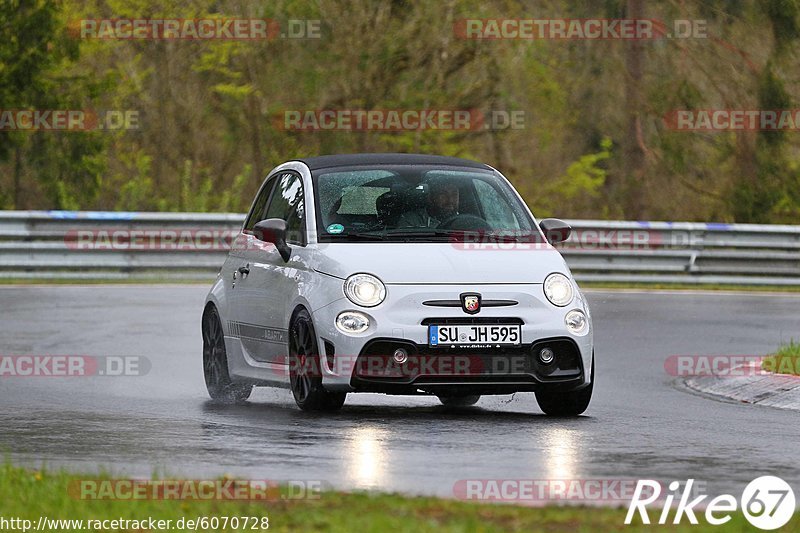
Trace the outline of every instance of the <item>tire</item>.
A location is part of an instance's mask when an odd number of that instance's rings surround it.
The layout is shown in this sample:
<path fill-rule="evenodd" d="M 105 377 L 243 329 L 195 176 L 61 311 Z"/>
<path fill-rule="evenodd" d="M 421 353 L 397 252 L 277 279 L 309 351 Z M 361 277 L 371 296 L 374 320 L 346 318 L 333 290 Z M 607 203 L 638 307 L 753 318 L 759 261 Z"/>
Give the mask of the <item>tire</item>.
<path fill-rule="evenodd" d="M 215 306 L 209 306 L 204 313 L 202 321 L 203 353 L 203 366 L 205 381 L 209 396 L 215 401 L 226 404 L 242 403 L 248 399 L 252 393 L 253 385 L 234 384 L 229 375 L 227 356 L 224 339 L 224 333 Z"/>
<path fill-rule="evenodd" d="M 342 407 L 346 398 L 346 393 L 330 392 L 323 387 L 322 382 L 319 351 L 315 331 L 309 314 L 305 309 L 301 309 L 292 320 L 289 331 L 289 365 L 290 387 L 296 403 L 301 410 L 308 411 L 336 411 Z"/>
<path fill-rule="evenodd" d="M 439 396 L 439 400 L 444 406 L 453 407 L 466 407 L 475 405 L 479 400 L 481 396 L 479 395 L 469 395 L 465 396 Z"/>
<path fill-rule="evenodd" d="M 592 356 L 592 382 L 587 386 L 579 390 L 567 392 L 541 391 L 537 391 L 535 395 L 540 408 L 546 415 L 570 417 L 580 415 L 588 408 L 592 395 L 594 384 L 596 380 L 594 368 L 594 353 Z"/>

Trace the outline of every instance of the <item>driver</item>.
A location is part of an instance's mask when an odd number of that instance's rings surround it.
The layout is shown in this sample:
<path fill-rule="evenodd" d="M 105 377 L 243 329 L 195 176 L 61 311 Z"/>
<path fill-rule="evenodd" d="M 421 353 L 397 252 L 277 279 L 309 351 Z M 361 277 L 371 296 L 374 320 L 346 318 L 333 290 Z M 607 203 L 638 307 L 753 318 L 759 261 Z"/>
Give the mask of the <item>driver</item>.
<path fill-rule="evenodd" d="M 438 227 L 441 222 L 458 215 L 459 201 L 459 187 L 451 181 L 438 181 L 430 184 L 430 188 L 425 207 L 405 212 L 398 220 L 397 227 L 422 227 L 433 228 Z"/>

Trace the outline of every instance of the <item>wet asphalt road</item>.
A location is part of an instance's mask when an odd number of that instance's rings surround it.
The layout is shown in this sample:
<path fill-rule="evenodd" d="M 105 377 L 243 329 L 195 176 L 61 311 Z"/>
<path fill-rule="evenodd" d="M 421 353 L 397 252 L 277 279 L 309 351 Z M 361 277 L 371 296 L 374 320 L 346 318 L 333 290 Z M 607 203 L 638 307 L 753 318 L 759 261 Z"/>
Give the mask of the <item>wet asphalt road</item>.
<path fill-rule="evenodd" d="M 664 370 L 664 359 L 673 354 L 765 354 L 790 338 L 800 338 L 800 296 L 784 295 L 588 291 L 595 322 L 598 384 L 587 415 L 576 419 L 550 419 L 542 416 L 531 393 L 483 398 L 476 408 L 447 412 L 435 398 L 350 395 L 343 411 L 332 415 L 309 415 L 297 410 L 287 389 L 257 389 L 247 406 L 214 406 L 207 399 L 202 377 L 199 321 L 206 286 L 34 286 L 0 287 L 0 354 L 145 355 L 154 365 L 145 377 L 39 378 L 0 378 L 0 450 L 17 463 L 63 465 L 86 472 L 103 468 L 122 476 L 149 476 L 153 473 L 196 478 L 227 473 L 248 479 L 317 480 L 341 489 L 371 489 L 452 496 L 454 484 L 461 479 L 684 479 L 691 477 L 705 482 L 710 492 L 740 493 L 747 481 L 764 474 L 778 475 L 800 490 L 800 413 L 717 401 L 685 392 Z"/>

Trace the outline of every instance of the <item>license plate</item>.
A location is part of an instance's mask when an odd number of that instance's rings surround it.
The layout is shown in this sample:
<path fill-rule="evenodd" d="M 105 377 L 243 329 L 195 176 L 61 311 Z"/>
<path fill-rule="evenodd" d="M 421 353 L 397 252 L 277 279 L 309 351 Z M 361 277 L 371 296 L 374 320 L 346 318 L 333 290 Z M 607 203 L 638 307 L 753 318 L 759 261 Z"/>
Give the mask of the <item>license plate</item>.
<path fill-rule="evenodd" d="M 430 325 L 428 337 L 430 346 L 446 345 L 450 346 L 481 345 L 521 345 L 521 325 Z"/>

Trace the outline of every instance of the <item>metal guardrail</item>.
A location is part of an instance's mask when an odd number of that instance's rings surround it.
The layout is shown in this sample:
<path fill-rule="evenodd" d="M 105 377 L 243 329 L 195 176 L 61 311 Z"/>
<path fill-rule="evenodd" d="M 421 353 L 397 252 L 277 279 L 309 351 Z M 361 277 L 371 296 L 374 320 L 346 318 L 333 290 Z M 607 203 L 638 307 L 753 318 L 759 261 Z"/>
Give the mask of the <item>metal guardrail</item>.
<path fill-rule="evenodd" d="M 244 216 L 239 214 L 30 211 L 0 211 L 0 278 L 47 279 L 132 279 L 210 280 L 219 270 L 231 241 L 237 234 Z M 578 280 L 595 282 L 773 285 L 800 285 L 800 226 L 733 224 L 569 220 L 574 234 L 559 247 Z"/>

